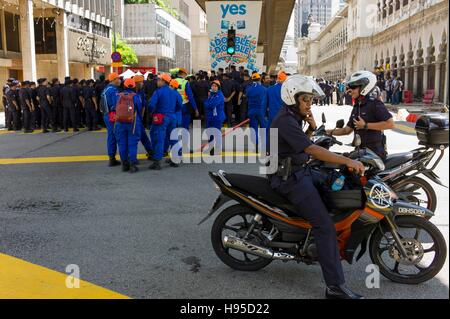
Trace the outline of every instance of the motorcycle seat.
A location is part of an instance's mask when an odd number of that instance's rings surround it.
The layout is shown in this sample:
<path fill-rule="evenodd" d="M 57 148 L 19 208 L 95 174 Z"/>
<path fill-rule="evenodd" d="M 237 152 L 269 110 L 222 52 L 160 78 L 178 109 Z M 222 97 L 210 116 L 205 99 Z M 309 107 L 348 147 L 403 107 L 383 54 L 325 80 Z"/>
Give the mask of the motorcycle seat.
<path fill-rule="evenodd" d="M 413 153 L 411 152 L 407 152 L 405 153 L 401 153 L 397 154 L 389 155 L 385 161 L 385 165 L 386 169 L 390 169 L 401 165 L 406 163 L 412 159 L 413 157 Z"/>
<path fill-rule="evenodd" d="M 272 205 L 283 210 L 290 216 L 296 216 L 294 207 L 288 200 L 273 190 L 268 179 L 263 177 L 245 175 L 237 174 L 228 174 L 224 177 L 230 182 L 230 184 L 234 187 L 252 196 L 256 199 L 262 202 L 267 204 Z"/>

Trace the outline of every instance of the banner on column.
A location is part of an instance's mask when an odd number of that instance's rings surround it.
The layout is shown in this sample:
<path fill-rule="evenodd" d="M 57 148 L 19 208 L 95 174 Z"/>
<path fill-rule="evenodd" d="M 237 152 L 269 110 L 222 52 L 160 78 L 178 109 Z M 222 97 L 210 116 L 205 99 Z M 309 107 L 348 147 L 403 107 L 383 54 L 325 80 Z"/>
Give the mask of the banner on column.
<path fill-rule="evenodd" d="M 259 34 L 262 6 L 262 1 L 206 1 L 206 10 L 208 21 L 208 32 L 210 40 L 211 68 L 215 70 L 219 68 L 224 68 L 232 64 L 238 66 L 243 66 L 250 70 L 260 71 L 257 64 L 257 46 Z M 227 39 L 228 31 L 232 26 L 236 31 L 236 53 L 232 56 L 228 55 L 227 50 Z"/>

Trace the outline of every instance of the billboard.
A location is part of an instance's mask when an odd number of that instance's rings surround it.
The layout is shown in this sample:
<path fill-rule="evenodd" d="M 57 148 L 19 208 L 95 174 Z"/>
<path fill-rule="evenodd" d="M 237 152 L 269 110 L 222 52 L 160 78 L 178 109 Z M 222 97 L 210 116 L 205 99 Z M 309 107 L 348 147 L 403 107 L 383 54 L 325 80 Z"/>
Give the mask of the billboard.
<path fill-rule="evenodd" d="M 262 1 L 206 1 L 206 10 L 208 22 L 208 31 L 210 43 L 211 69 L 225 68 L 231 64 L 244 67 L 250 70 L 260 71 L 257 62 L 257 47 L 259 32 L 262 7 Z M 236 52 L 233 56 L 227 55 L 227 37 L 228 31 L 232 26 L 236 31 Z"/>

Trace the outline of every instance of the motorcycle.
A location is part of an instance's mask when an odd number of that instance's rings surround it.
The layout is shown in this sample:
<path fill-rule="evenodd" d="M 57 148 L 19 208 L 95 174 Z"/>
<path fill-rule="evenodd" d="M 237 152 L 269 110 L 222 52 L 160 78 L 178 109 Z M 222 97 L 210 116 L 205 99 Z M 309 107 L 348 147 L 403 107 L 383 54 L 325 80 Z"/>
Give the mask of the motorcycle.
<path fill-rule="evenodd" d="M 424 179 L 418 176 L 422 174 L 438 185 L 449 188 L 442 183 L 439 177 L 434 171 L 444 156 L 446 147 L 436 147 L 425 144 L 421 147 L 413 150 L 409 152 L 389 155 L 384 162 L 384 167 L 378 175 L 381 180 L 389 185 L 397 194 L 401 199 L 417 205 L 423 206 L 435 213 L 437 206 L 437 197 L 434 188 Z M 314 144 L 329 149 L 335 145 L 344 145 L 333 136 L 327 134 L 325 129 L 326 117 L 322 113 L 322 126 L 315 131 L 311 138 Z M 336 128 L 343 128 L 345 124 L 344 120 L 341 120 L 336 123 Z M 438 152 L 439 149 L 440 154 L 431 167 L 428 168 Z M 343 156 L 351 156 L 352 153 L 347 153 Z M 355 140 L 352 144 L 347 146 L 355 146 Z"/>
<path fill-rule="evenodd" d="M 359 159 L 367 168 L 366 175 L 359 178 L 342 166 L 340 171 L 351 185 L 350 189 L 334 192 L 330 191 L 322 194 L 323 200 L 328 207 L 336 228 L 341 258 L 352 265 L 358 247 L 362 247 L 356 258 L 357 262 L 368 250 L 373 263 L 378 266 L 382 275 L 395 282 L 407 284 L 418 284 L 429 280 L 438 274 L 445 262 L 447 251 L 446 243 L 443 236 L 437 227 L 424 217 L 431 218 L 434 213 L 428 209 L 400 200 L 392 189 L 376 175 L 383 165 L 382 160 L 371 151 L 366 151 Z M 231 268 L 242 271 L 257 271 L 267 266 L 274 260 L 311 264 L 317 263 L 317 253 L 311 224 L 297 215 L 293 206 L 283 197 L 277 194 L 271 187 L 268 178 L 243 175 L 230 174 L 221 171 L 208 173 L 220 194 L 209 213 L 199 224 L 203 224 L 230 201 L 237 202 L 218 214 L 211 229 L 211 238 L 213 249 L 220 260 Z"/>

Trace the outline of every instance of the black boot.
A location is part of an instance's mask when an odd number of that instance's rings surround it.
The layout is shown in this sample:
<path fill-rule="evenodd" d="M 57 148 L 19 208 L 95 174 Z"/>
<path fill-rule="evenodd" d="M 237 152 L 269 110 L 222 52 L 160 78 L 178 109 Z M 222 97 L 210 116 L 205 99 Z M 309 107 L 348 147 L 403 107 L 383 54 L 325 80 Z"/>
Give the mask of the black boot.
<path fill-rule="evenodd" d="M 111 156 L 109 162 L 109 167 L 113 167 L 121 165 L 121 162 L 116 160 L 117 159 L 113 156 Z"/>
<path fill-rule="evenodd" d="M 154 153 L 154 151 L 148 151 L 146 155 L 148 160 L 151 161 L 153 157 Z"/>
<path fill-rule="evenodd" d="M 169 160 L 169 165 L 173 168 L 178 168 L 180 165 L 176 163 L 171 160 Z"/>
<path fill-rule="evenodd" d="M 160 170 L 162 169 L 160 163 L 160 161 L 154 161 L 152 165 L 148 168 L 151 170 Z"/>
<path fill-rule="evenodd" d="M 129 172 L 131 173 L 135 173 L 139 171 L 139 169 L 136 165 L 136 163 L 131 163 L 130 167 L 129 168 Z"/>
<path fill-rule="evenodd" d="M 131 167 L 129 162 L 128 161 L 124 161 L 122 164 L 122 172 L 126 172 L 130 171 L 130 169 Z"/>
<path fill-rule="evenodd" d="M 326 289 L 326 298 L 329 299 L 364 299 L 364 297 L 355 293 L 343 285 L 339 285 L 341 286 L 328 286 Z"/>

